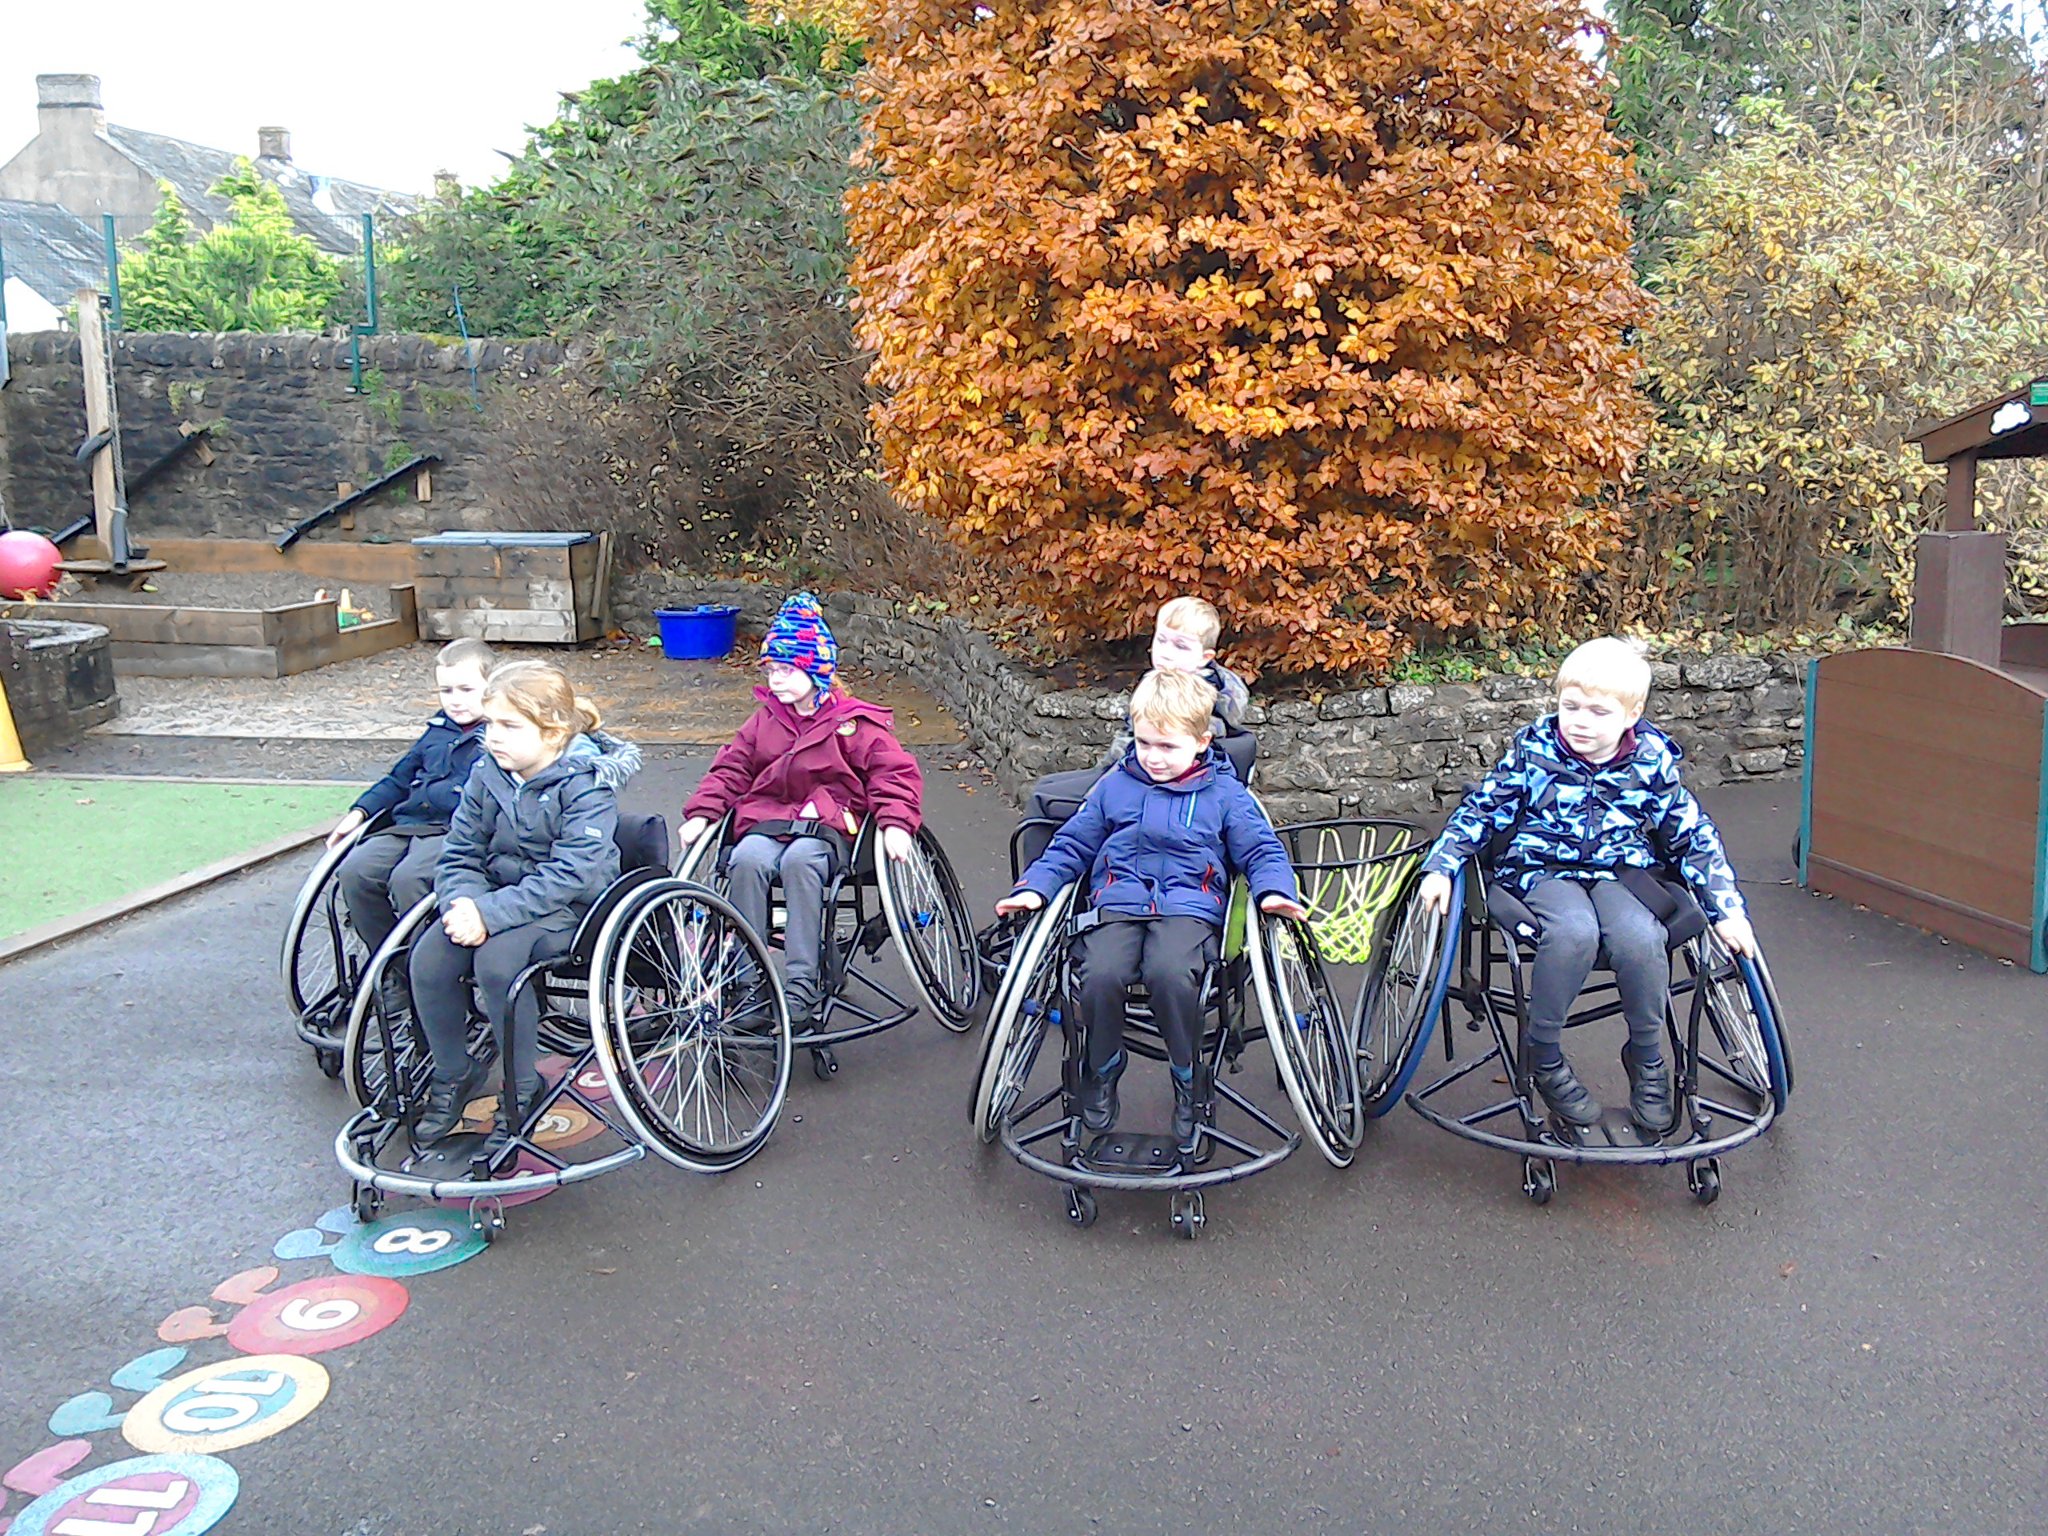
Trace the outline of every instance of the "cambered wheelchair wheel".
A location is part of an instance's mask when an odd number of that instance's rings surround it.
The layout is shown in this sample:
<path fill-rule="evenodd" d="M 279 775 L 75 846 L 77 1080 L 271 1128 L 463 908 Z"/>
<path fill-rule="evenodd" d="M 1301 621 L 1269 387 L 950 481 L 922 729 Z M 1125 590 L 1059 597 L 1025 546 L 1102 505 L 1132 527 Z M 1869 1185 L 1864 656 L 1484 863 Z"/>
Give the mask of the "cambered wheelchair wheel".
<path fill-rule="evenodd" d="M 1776 1113 L 1784 1112 L 1793 1085 L 1792 1064 L 1784 1029 L 1782 1010 L 1767 966 L 1761 958 L 1737 958 L 1710 928 L 1694 942 L 1701 969 L 1695 979 L 1704 996 L 1704 1016 L 1711 1039 L 1702 1036 L 1702 1069 L 1721 1072 L 1755 1093 L 1769 1095 Z M 1717 1045 L 1722 1059 L 1717 1063 L 1709 1053 L 1709 1044 Z"/>
<path fill-rule="evenodd" d="M 1367 1118 L 1380 1118 L 1398 1101 L 1414 1074 L 1445 995 L 1455 961 L 1465 879 L 1463 868 L 1454 877 L 1448 913 L 1430 913 L 1416 897 L 1423 874 L 1418 866 L 1398 902 L 1394 927 L 1367 977 L 1358 1002 L 1355 1039 L 1361 1107 Z"/>
<path fill-rule="evenodd" d="M 679 851 L 672 870 L 675 879 L 715 890 L 719 887 L 715 873 L 719 855 L 730 835 L 731 818 L 729 814 L 716 822 L 694 843 Z"/>
<path fill-rule="evenodd" d="M 435 898 L 430 895 L 409 910 L 366 964 L 352 999 L 343 1044 L 343 1078 L 356 1105 L 390 1110 L 394 1105 L 418 1103 L 430 1069 L 430 1055 L 410 1010 L 396 1018 L 386 1017 L 381 981 L 395 966 L 402 972 L 409 962 L 413 941 L 437 912 Z"/>
<path fill-rule="evenodd" d="M 959 1034 L 970 1027 L 981 984 L 980 967 L 970 914 L 948 857 L 929 829 L 921 828 L 914 838 L 910 857 L 901 863 L 888 857 L 879 836 L 870 839 L 875 867 L 874 872 L 884 916 L 924 1006 L 946 1029 Z"/>
<path fill-rule="evenodd" d="M 1036 912 L 1014 943 L 1011 962 L 1002 977 L 989 1011 L 970 1111 L 978 1137 L 985 1143 L 995 1140 L 1002 1122 L 1016 1104 L 1036 1062 L 1056 1000 L 1063 954 L 1061 938 L 1076 889 L 1072 884 L 1063 887 L 1045 907 Z"/>
<path fill-rule="evenodd" d="M 1259 913 L 1254 903 L 1249 913 L 1247 941 L 1254 994 L 1285 1090 L 1307 1137 L 1332 1166 L 1349 1167 L 1363 1137 L 1355 1054 L 1345 1020 L 1324 971 L 1313 934 L 1306 923 Z"/>
<path fill-rule="evenodd" d="M 642 1141 L 665 1160 L 691 1171 L 717 1173 L 740 1165 L 760 1149 L 774 1126 L 787 1093 L 793 1044 L 786 1001 L 767 947 L 723 898 L 700 886 L 672 878 L 648 883 L 613 914 L 595 947 L 589 985 L 598 1063 L 620 1113 Z"/>
<path fill-rule="evenodd" d="M 299 890 L 281 942 L 280 969 L 287 997 L 296 1021 L 308 1029 L 337 1031 L 346 1021 L 355 986 L 370 958 L 368 950 L 350 923 L 340 897 L 339 866 L 363 839 L 361 829 L 338 847 L 324 850 Z"/>

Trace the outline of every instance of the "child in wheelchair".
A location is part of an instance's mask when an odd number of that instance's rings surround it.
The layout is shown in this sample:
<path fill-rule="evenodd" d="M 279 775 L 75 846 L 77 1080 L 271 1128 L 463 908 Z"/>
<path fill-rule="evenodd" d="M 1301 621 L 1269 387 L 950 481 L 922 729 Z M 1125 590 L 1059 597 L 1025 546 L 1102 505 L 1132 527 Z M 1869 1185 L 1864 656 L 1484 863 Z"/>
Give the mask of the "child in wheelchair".
<path fill-rule="evenodd" d="M 367 951 L 376 951 L 402 916 L 431 891 L 444 836 L 467 779 L 483 749 L 482 694 L 496 657 L 483 641 L 465 637 L 446 644 L 436 655 L 435 678 L 440 707 L 422 734 L 384 777 L 362 794 L 327 837 L 327 846 L 334 849 L 371 818 L 389 811 L 389 826 L 362 839 L 335 871 L 340 894 L 352 925 Z M 386 1012 L 403 1011 L 402 977 L 387 972 Z"/>
<path fill-rule="evenodd" d="M 1562 1052 L 1564 1020 L 1603 949 L 1614 973 L 1628 1036 L 1621 1058 L 1630 1083 L 1630 1118 L 1644 1131 L 1661 1136 L 1673 1122 L 1673 1086 L 1663 1050 L 1670 972 L 1665 921 L 1674 915 L 1676 901 L 1658 872 L 1675 870 L 1732 952 L 1754 956 L 1757 944 L 1717 830 L 1680 779 L 1681 750 L 1666 734 L 1642 719 L 1651 679 L 1649 664 L 1624 642 L 1610 637 L 1586 642 L 1566 657 L 1557 677 L 1557 710 L 1520 731 L 1501 761 L 1459 804 L 1425 861 L 1419 897 L 1432 912 L 1447 912 L 1454 873 L 1464 860 L 1491 849 L 1489 877 L 1526 906 L 1538 923 L 1527 1007 L 1531 1075 L 1537 1091 L 1558 1119 L 1580 1129 L 1597 1124 L 1603 1111 Z"/>
<path fill-rule="evenodd" d="M 814 595 L 798 592 L 783 604 L 764 639 L 760 660 L 766 684 L 755 691 L 762 704 L 717 756 L 684 807 L 680 839 L 687 850 L 729 812 L 734 817 L 728 867 L 730 901 L 763 940 L 770 935 L 771 888 L 780 881 L 785 909 L 784 959 L 792 1033 L 814 1033 L 821 1021 L 825 895 L 835 875 L 845 871 L 864 817 L 873 816 L 889 858 L 907 860 L 921 822 L 922 769 L 892 733 L 892 712 L 854 697 L 837 680 L 837 645 Z"/>
<path fill-rule="evenodd" d="M 1073 952 L 1087 1060 L 1077 1108 L 1087 1130 L 1105 1132 L 1117 1121 L 1127 990 L 1142 982 L 1167 1051 L 1174 1096 L 1173 1133 L 1182 1152 L 1195 1150 L 1199 1088 L 1195 1078 L 1202 1025 L 1202 981 L 1218 952 L 1235 874 L 1245 875 L 1263 912 L 1305 917 L 1288 855 L 1261 809 L 1212 742 L 1216 689 L 1190 671 L 1155 669 L 1142 678 L 1129 703 L 1134 741 L 995 909 L 1002 916 L 1040 908 L 1067 883 L 1087 879 L 1088 910 L 1077 920 Z"/>
<path fill-rule="evenodd" d="M 1222 620 L 1216 607 L 1200 597 L 1184 595 L 1165 602 L 1157 613 L 1151 648 L 1152 669 L 1195 674 L 1216 689 L 1216 702 L 1209 727 L 1211 735 L 1218 738 L 1242 732 L 1249 701 L 1248 689 L 1240 677 L 1216 660 Z M 1072 816 L 1097 781 L 1123 761 L 1134 735 L 1128 715 L 1106 755 L 1092 768 L 1052 774 L 1040 779 L 1028 797 L 1025 820 L 1056 824 Z M 1043 849 L 1043 842 L 1028 849 L 1027 862 Z"/>
<path fill-rule="evenodd" d="M 514 1001 L 511 984 L 529 964 L 567 954 L 582 917 L 620 873 L 615 792 L 640 766 L 638 749 L 601 731 L 598 710 L 575 695 L 566 675 L 552 664 L 522 661 L 492 671 L 481 694 L 485 752 L 462 791 L 435 873 L 440 922 L 426 927 L 411 954 L 410 975 L 416 1014 L 434 1059 L 426 1106 L 414 1129 L 421 1147 L 443 1140 L 460 1125 L 467 1102 L 484 1084 L 487 1066 L 468 1055 L 467 1036 L 472 979 L 508 1064 L 514 1103 L 501 1102 L 491 1150 L 518 1131 L 522 1107 L 535 1102 L 541 1090 L 537 1061 L 539 1002 L 529 987 Z"/>

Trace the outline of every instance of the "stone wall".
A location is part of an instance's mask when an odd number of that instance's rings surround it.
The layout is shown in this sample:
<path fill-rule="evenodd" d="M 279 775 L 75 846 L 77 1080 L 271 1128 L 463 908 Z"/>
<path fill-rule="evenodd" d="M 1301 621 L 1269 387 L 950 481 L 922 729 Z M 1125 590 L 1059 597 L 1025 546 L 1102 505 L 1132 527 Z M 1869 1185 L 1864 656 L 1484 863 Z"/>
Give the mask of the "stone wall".
<path fill-rule="evenodd" d="M 1499 674 L 1471 684 L 1411 684 L 1262 700 L 1256 688 L 1249 718 L 1259 737 L 1259 793 L 1277 817 L 1288 820 L 1355 814 L 1437 813 L 1446 809 L 1497 760 L 1514 731 L 1550 708 L 1549 680 Z M 970 742 L 1013 799 L 1044 773 L 1087 766 L 1100 759 L 1123 717 L 1125 694 L 1099 689 L 1063 689 L 1035 674 L 989 638 L 943 613 L 913 612 L 870 596 L 833 592 L 823 599 L 846 668 L 904 674 L 934 694 L 963 725 Z M 1688 781 L 1696 786 L 1797 775 L 1803 762 L 1805 657 L 1670 654 L 1654 658 L 1650 716 L 1686 750 Z M 782 589 L 757 583 L 697 581 L 659 574 L 622 577 L 614 592 L 615 614 L 634 633 L 652 633 L 654 608 L 720 601 L 741 607 L 743 625 L 759 634 L 781 601 Z"/>
<path fill-rule="evenodd" d="M 543 374 L 563 359 L 553 342 L 446 344 L 415 336 L 379 336 L 363 340 L 364 390 L 353 393 L 348 342 L 307 336 L 119 334 L 115 342 L 125 467 L 131 480 L 179 441 L 178 426 L 189 421 L 210 429 L 211 466 L 189 457 L 131 497 L 131 533 L 142 544 L 152 535 L 269 538 L 335 500 L 337 484 L 364 485 L 415 452 L 441 454 L 427 505 L 395 489 L 354 510 L 350 538 L 400 538 L 457 528 L 538 527 L 574 511 L 489 505 L 476 480 L 479 468 L 517 448 L 491 410 L 500 386 Z M 72 457 L 86 433 L 78 336 L 48 331 L 8 337 L 12 382 L 0 394 L 0 498 L 17 524 L 59 527 L 92 512 L 89 472 Z M 473 404 L 468 369 L 473 350 L 483 411 Z M 335 538 L 343 532 L 330 523 L 315 538 Z"/>
<path fill-rule="evenodd" d="M 91 727 L 114 718 L 118 710 L 108 633 L 100 626 L 56 621 L 12 620 L 0 623 L 0 679 L 4 679 L 8 704 L 28 759 L 77 740 Z"/>

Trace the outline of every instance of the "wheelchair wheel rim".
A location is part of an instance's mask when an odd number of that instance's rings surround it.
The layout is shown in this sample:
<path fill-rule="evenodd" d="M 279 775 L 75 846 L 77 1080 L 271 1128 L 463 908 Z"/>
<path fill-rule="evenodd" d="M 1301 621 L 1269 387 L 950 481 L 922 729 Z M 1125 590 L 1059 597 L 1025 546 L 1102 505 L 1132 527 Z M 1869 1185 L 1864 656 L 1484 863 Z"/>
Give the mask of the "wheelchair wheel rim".
<path fill-rule="evenodd" d="M 886 922 L 907 970 L 926 1008 L 943 1026 L 956 1033 L 968 1029 L 981 984 L 979 961 L 970 918 L 949 860 L 929 831 L 921 828 L 914 838 L 910 858 L 900 862 L 888 857 L 879 837 L 873 839 L 875 875 Z"/>
<path fill-rule="evenodd" d="M 1283 1086 L 1306 1136 L 1333 1167 L 1349 1167 L 1358 1145 L 1355 1081 L 1337 1061 L 1347 1050 L 1345 1032 L 1325 981 L 1318 996 L 1307 967 L 1314 963 L 1312 941 L 1293 921 L 1264 916 L 1252 908 L 1249 915 L 1254 995 Z"/>
<path fill-rule="evenodd" d="M 1033 996 L 1048 997 L 1057 981 L 1059 952 L 1056 941 L 1075 892 L 1069 884 L 1038 912 L 1014 943 L 1010 965 L 1006 968 L 989 1013 L 971 1112 L 980 1140 L 993 1141 L 1028 1078 L 1037 1054 L 1036 1043 L 1025 1049 L 1018 1038 Z M 1042 1018 L 1050 1011 L 1041 1006 L 1035 1013 Z"/>
<path fill-rule="evenodd" d="M 1449 910 L 1441 914 L 1426 911 L 1416 897 L 1421 875 L 1419 867 L 1401 904 L 1400 916 L 1376 966 L 1361 991 L 1356 1043 L 1362 1105 L 1368 1118 L 1382 1115 L 1398 1098 L 1415 1071 L 1446 992 L 1455 949 L 1452 926 L 1461 910 L 1463 871 L 1455 876 Z"/>
<path fill-rule="evenodd" d="M 369 959 L 369 949 L 356 934 L 340 898 L 338 867 L 360 839 L 352 838 L 339 847 L 326 851 L 300 887 L 281 947 L 280 966 L 287 997 L 295 1018 L 303 1023 L 323 1012 L 342 1015 Z"/>
<path fill-rule="evenodd" d="M 598 1061 L 618 1108 L 644 1143 L 671 1162 L 698 1172 L 723 1172 L 747 1160 L 766 1142 L 786 1097 L 792 1051 L 786 1002 L 767 948 L 726 901 L 707 889 L 677 881 L 656 882 L 614 915 L 598 945 L 591 978 Z"/>
<path fill-rule="evenodd" d="M 388 1020 L 383 1014 L 380 983 L 391 967 L 407 965 L 414 940 L 434 914 L 436 901 L 430 895 L 405 914 L 364 966 L 354 990 L 343 1042 L 343 1077 L 357 1106 L 392 1113 L 421 1099 L 431 1072 L 431 1057 L 423 1034 L 410 1013 Z"/>

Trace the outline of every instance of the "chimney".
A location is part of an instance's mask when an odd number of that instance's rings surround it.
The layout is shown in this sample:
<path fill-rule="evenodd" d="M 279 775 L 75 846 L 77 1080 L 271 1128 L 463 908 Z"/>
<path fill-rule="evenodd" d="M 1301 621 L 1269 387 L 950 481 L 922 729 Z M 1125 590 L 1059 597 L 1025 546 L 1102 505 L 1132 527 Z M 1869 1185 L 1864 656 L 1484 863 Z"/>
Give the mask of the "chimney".
<path fill-rule="evenodd" d="M 276 126 L 258 127 L 258 159 L 291 162 L 290 132 L 287 128 Z"/>
<path fill-rule="evenodd" d="M 461 197 L 461 186 L 456 173 L 448 170 L 437 170 L 433 177 L 434 196 L 438 201 L 451 206 L 459 204 Z"/>
<path fill-rule="evenodd" d="M 66 130 L 81 127 L 87 134 L 102 134 L 106 125 L 102 102 L 100 77 L 89 74 L 39 74 L 36 78 L 39 134 L 63 134 Z"/>

